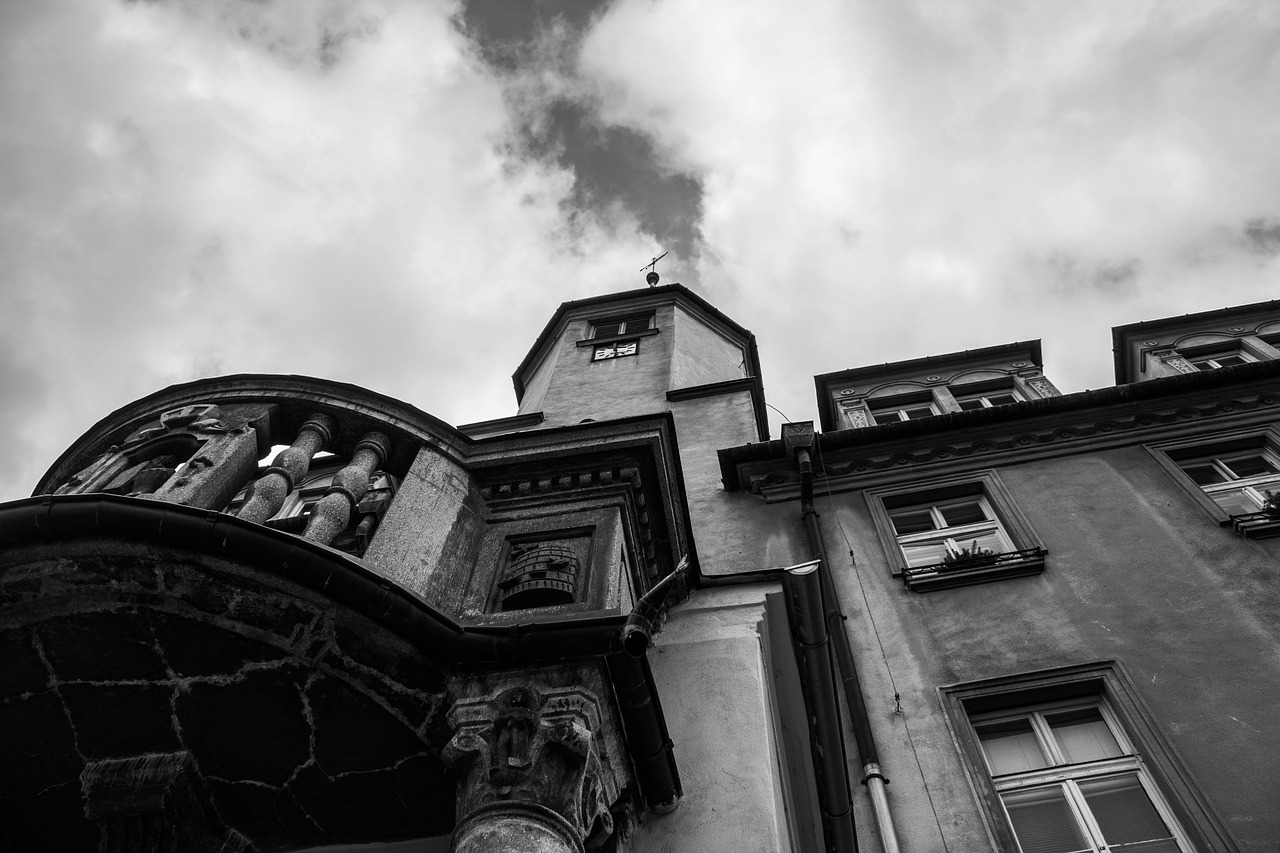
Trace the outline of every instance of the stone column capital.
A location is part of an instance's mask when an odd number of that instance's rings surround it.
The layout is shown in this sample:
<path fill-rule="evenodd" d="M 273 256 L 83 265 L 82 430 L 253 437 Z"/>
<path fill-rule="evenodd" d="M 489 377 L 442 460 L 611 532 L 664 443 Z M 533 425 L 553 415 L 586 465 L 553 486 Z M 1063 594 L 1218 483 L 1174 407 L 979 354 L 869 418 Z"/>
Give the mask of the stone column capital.
<path fill-rule="evenodd" d="M 454 735 L 441 754 L 444 762 L 459 773 L 454 851 L 474 853 L 514 849 L 579 853 L 609 838 L 614 828 L 610 805 L 617 796 L 616 784 L 602 768 L 601 706 L 596 694 L 582 687 L 544 687 L 518 682 L 481 696 L 459 700 L 446 716 Z"/>

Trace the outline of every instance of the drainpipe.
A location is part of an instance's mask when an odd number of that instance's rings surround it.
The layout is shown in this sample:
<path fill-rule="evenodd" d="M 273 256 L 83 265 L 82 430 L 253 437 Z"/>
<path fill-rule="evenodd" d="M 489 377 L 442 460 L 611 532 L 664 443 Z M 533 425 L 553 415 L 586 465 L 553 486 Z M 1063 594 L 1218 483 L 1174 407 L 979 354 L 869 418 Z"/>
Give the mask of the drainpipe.
<path fill-rule="evenodd" d="M 825 618 L 836 656 L 858 751 L 863 763 L 863 784 L 867 787 L 884 853 L 900 853 L 896 831 L 888 803 L 886 787 L 888 780 L 881 773 L 877 748 L 870 726 L 862 689 L 853 657 L 829 563 L 813 499 L 813 471 L 810 449 L 817 443 L 812 421 L 782 425 L 782 436 L 784 443 L 797 459 L 801 475 L 801 509 L 810 548 L 823 568 L 820 572 L 821 587 L 826 608 Z"/>

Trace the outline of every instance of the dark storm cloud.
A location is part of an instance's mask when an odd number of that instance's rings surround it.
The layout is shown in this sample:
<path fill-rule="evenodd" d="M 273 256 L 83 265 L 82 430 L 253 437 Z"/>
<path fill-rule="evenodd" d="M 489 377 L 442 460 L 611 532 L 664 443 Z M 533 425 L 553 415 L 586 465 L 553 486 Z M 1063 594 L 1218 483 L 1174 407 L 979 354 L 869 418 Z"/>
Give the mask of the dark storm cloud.
<path fill-rule="evenodd" d="M 620 212 L 634 218 L 639 228 L 654 237 L 656 245 L 689 262 L 700 252 L 703 188 L 699 177 L 665 162 L 651 135 L 634 127 L 611 124 L 602 120 L 597 96 L 578 78 L 577 57 L 582 38 L 611 5 L 587 0 L 541 0 L 529 3 L 512 3 L 505 0 L 471 0 L 465 4 L 457 23 L 474 42 L 480 57 L 509 80 L 508 98 L 515 121 L 514 137 L 506 150 L 514 157 L 552 163 L 573 173 L 574 185 L 565 205 L 570 232 L 581 214 L 609 222 Z"/>
<path fill-rule="evenodd" d="M 1272 217 L 1270 218 L 1254 218 L 1247 221 L 1243 229 L 1244 245 L 1250 252 L 1268 257 L 1274 257 L 1280 254 L 1280 218 Z"/>

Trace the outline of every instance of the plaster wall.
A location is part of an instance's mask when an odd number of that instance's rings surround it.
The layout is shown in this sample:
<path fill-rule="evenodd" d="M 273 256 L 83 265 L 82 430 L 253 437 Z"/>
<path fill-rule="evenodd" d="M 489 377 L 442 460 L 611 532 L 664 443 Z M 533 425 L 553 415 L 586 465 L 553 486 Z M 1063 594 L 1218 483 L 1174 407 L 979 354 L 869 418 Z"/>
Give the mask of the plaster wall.
<path fill-rule="evenodd" d="M 588 418 L 600 421 L 663 411 L 667 408 L 665 394 L 669 387 L 672 355 L 676 337 L 673 322 L 674 305 L 667 304 L 656 308 L 655 326 L 659 333 L 639 338 L 637 355 L 592 362 L 593 346 L 578 347 L 576 343 L 587 339 L 591 332 L 590 321 L 583 318 L 569 319 L 562 335 L 553 343 L 555 367 L 541 404 L 546 427 L 579 423 Z M 521 413 L 537 410 L 522 405 Z"/>
<path fill-rule="evenodd" d="M 673 329 L 677 345 L 674 352 L 670 385 L 671 390 L 708 384 L 742 378 L 747 375 L 744 346 L 730 340 L 708 326 L 706 321 L 677 304 L 674 308 Z"/>
<path fill-rule="evenodd" d="M 686 494 L 702 572 L 709 575 L 727 574 L 770 567 L 794 565 L 810 558 L 798 509 L 780 512 L 759 498 L 741 491 L 726 492 L 722 484 L 716 449 L 756 441 L 756 427 L 750 395 L 747 390 L 671 403 L 680 450 Z"/>
<path fill-rule="evenodd" d="M 1276 798 L 1280 791 L 1280 729 L 1273 721 L 1280 694 L 1280 595 L 1274 582 L 1279 543 L 1244 540 L 1216 524 L 1140 447 L 1128 447 L 999 467 L 998 473 L 1050 553 L 1043 575 L 920 594 L 908 592 L 892 574 L 884 551 L 860 491 L 818 499 L 828 551 L 865 691 L 905 850 L 928 851 L 991 849 L 991 842 L 942 713 L 937 687 L 1106 659 L 1119 661 L 1133 679 L 1158 728 L 1170 740 L 1213 809 L 1245 852 L 1273 851 L 1280 832 Z M 860 828 L 871 827 L 864 789 L 855 793 Z M 901 693 L 901 714 L 895 711 L 893 692 Z"/>
<path fill-rule="evenodd" d="M 519 403 L 518 414 L 524 414 L 542 411 L 544 399 L 556 368 L 561 351 L 559 348 L 553 348 L 539 364 L 527 381 L 525 387 L 525 391 Z"/>
<path fill-rule="evenodd" d="M 770 695 L 773 685 L 761 643 L 761 623 L 765 616 L 765 595 L 778 587 L 759 586 L 702 590 L 671 611 L 649 657 L 671 739 L 674 743 L 684 791 L 679 807 L 667 815 L 648 815 L 626 846 L 637 853 L 783 853 L 792 850 L 780 795 L 782 781 L 777 760 Z"/>

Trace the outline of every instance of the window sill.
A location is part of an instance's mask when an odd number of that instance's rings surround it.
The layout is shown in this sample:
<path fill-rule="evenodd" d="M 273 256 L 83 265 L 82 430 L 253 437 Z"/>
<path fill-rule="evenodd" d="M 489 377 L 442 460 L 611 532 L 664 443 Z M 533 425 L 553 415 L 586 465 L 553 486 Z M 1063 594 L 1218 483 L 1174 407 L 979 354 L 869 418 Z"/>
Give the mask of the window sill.
<path fill-rule="evenodd" d="M 902 573 L 904 584 L 909 591 L 922 592 L 990 582 L 1016 577 L 1037 574 L 1044 570 L 1047 551 L 1041 547 L 997 554 L 992 557 L 959 562 L 940 563 L 904 569 Z"/>
<path fill-rule="evenodd" d="M 596 338 L 589 338 L 575 342 L 577 347 L 585 347 L 615 343 L 633 340 L 643 337 L 655 335 L 659 333 L 660 329 L 649 329 L 622 334 Z"/>
<path fill-rule="evenodd" d="M 1259 539 L 1280 536 L 1280 518 L 1263 511 L 1230 516 L 1229 520 L 1234 530 L 1244 538 Z"/>

